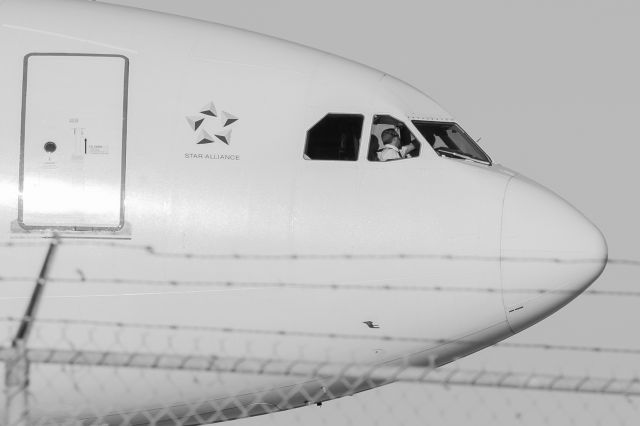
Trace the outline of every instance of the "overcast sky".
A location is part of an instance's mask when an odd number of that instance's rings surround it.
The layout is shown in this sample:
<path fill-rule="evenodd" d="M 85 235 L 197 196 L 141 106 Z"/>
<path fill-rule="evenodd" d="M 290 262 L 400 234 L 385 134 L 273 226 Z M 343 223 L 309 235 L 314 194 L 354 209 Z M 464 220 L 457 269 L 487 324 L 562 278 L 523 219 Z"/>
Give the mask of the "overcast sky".
<path fill-rule="evenodd" d="M 635 125 L 640 114 L 640 57 L 637 49 L 640 38 L 640 3 L 632 1 L 554 1 L 518 2 L 503 0 L 470 1 L 380 0 L 328 0 L 320 1 L 280 0 L 112 0 L 117 3 L 190 16 L 273 35 L 353 59 L 399 77 L 426 92 L 448 109 L 471 135 L 477 139 L 494 160 L 520 172 L 556 191 L 587 215 L 606 234 L 611 258 L 640 258 L 640 197 L 636 186 L 640 182 L 639 149 Z M 582 424 L 632 424 L 640 415 L 638 401 L 499 390 L 395 386 L 334 403 L 258 419 L 243 420 L 237 424 L 426 424 L 427 420 L 440 424 Z M 583 296 L 554 316 L 513 339 L 520 341 L 639 347 L 640 300 Z M 598 358 L 562 353 L 504 353 L 491 348 L 465 360 L 468 365 L 549 371 L 578 371 L 588 374 L 638 375 L 636 359 L 605 356 Z M 593 289 L 636 289 L 640 269 L 610 265 Z"/>

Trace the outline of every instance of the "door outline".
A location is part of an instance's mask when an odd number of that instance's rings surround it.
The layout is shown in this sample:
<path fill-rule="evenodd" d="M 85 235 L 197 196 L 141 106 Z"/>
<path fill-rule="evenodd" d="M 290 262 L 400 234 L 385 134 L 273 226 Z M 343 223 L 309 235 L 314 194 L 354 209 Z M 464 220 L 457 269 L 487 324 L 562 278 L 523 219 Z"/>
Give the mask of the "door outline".
<path fill-rule="evenodd" d="M 116 54 L 68 53 L 60 53 L 52 52 L 50 53 L 30 53 L 25 56 L 23 62 L 23 71 L 22 94 L 20 151 L 19 180 L 18 221 L 19 226 L 26 230 L 53 230 L 76 231 L 106 231 L 115 232 L 120 231 L 124 228 L 125 222 L 125 194 L 126 160 L 128 117 L 129 65 L 129 60 L 127 56 Z M 36 56 L 81 57 L 105 57 L 120 58 L 124 60 L 123 108 L 122 113 L 122 141 L 121 166 L 120 211 L 119 224 L 115 227 L 68 226 L 44 225 L 25 225 L 23 218 L 24 163 L 25 147 L 25 138 L 28 80 L 28 71 L 29 59 Z"/>

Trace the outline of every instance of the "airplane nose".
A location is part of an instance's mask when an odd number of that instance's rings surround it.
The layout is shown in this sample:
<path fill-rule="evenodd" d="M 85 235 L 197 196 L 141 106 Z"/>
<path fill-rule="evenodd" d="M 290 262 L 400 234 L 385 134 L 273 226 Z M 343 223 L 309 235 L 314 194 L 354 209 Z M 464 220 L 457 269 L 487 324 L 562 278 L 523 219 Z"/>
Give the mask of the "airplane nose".
<path fill-rule="evenodd" d="M 551 191 L 532 181 L 517 175 L 508 184 L 504 198 L 501 241 L 501 274 L 504 306 L 509 324 L 514 333 L 521 331 L 555 312 L 575 298 L 600 276 L 606 264 L 608 253 L 606 241 L 600 230 L 575 208 Z"/>

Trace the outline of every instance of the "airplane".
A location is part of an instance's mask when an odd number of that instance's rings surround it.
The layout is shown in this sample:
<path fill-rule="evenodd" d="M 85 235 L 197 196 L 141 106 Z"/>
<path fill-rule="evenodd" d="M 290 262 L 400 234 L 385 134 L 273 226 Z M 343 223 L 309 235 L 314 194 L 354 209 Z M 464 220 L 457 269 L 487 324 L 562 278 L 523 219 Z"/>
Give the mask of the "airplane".
<path fill-rule="evenodd" d="M 59 352 L 170 353 L 176 355 L 321 361 L 376 366 L 405 361 L 417 368 L 438 367 L 502 341 L 544 319 L 574 299 L 597 279 L 607 263 L 607 242 L 596 226 L 560 196 L 513 170 L 493 162 L 453 116 L 419 90 L 379 70 L 294 43 L 222 25 L 149 11 L 82 0 L 0 0 L 0 224 L 2 348 Z M 80 424 L 203 424 L 215 401 L 233 397 L 237 404 L 225 410 L 223 420 L 305 406 L 376 387 L 377 381 L 361 382 L 357 389 L 315 378 L 223 372 L 196 381 L 188 372 L 139 371 L 46 363 L 30 365 L 28 418 L 36 425 L 75 420 Z M 282 392 L 298 387 L 305 391 L 280 404 Z M 187 410 L 188 401 L 211 402 Z"/>

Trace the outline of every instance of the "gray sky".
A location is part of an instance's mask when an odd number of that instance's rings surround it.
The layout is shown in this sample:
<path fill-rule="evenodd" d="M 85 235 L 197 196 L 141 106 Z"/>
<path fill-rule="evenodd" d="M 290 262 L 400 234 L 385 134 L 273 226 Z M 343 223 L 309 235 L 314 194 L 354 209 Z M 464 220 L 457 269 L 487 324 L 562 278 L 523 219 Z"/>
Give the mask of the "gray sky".
<path fill-rule="evenodd" d="M 116 3 L 175 13 L 244 28 L 304 44 L 359 61 L 401 78 L 429 94 L 446 107 L 495 160 L 534 179 L 559 193 L 595 222 L 607 237 L 611 258 L 640 258 L 640 202 L 636 186 L 640 181 L 639 153 L 635 125 L 640 114 L 640 57 L 638 53 L 640 4 L 633 1 L 582 0 L 522 2 L 502 0 L 473 1 L 375 0 L 328 0 L 311 2 L 296 0 L 180 0 L 111 0 Z M 569 424 L 632 424 L 640 415 L 640 404 L 623 398 L 588 397 L 560 394 L 476 389 L 394 386 L 333 403 L 263 418 L 243 420 L 237 424 L 427 424 Z M 640 319 L 640 299 L 583 296 L 554 316 L 512 339 L 516 341 L 640 347 L 636 326 Z M 463 361 L 468 365 L 555 372 L 564 371 L 625 377 L 637 373 L 637 359 L 560 353 L 508 352 L 488 349 Z M 636 289 L 640 269 L 610 265 L 593 289 Z"/>

